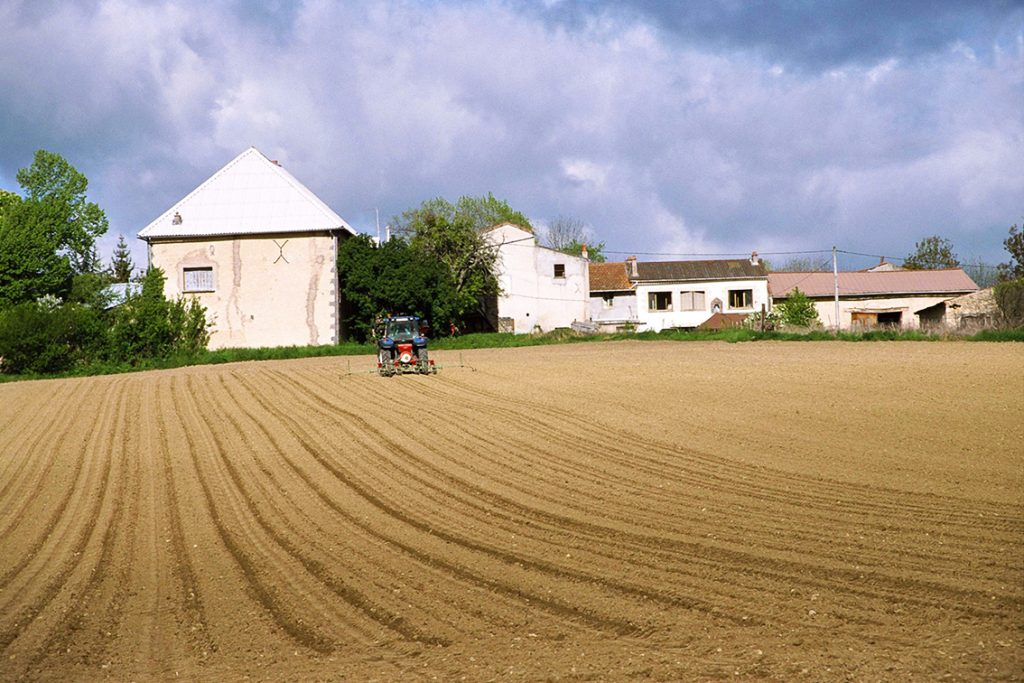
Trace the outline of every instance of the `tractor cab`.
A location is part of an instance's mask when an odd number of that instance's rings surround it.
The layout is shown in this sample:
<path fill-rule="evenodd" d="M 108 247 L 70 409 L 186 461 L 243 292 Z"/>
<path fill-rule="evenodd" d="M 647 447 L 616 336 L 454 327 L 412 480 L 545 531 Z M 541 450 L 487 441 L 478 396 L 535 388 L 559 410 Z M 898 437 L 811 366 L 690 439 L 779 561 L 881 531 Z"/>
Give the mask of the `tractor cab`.
<path fill-rule="evenodd" d="M 378 368 L 381 376 L 390 376 L 395 374 L 414 373 L 426 374 L 437 373 L 433 361 L 429 360 L 427 349 L 428 341 L 425 334 L 427 327 L 426 321 L 416 316 L 396 316 L 383 319 L 383 330 L 378 342 Z"/>

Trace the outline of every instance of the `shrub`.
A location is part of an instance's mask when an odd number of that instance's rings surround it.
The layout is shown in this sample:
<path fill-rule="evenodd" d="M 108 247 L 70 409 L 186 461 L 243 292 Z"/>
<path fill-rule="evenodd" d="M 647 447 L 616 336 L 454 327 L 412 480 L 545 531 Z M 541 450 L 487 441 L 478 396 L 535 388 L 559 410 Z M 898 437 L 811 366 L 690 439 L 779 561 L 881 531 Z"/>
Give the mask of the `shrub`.
<path fill-rule="evenodd" d="M 163 294 L 164 276 L 161 270 L 152 267 L 143 278 L 141 292 L 128 298 L 116 311 L 110 337 L 110 357 L 114 360 L 134 363 L 146 359 L 162 359 L 177 355 L 192 356 L 204 350 L 209 340 L 209 326 L 204 308 L 194 299 L 187 300 L 180 297 L 174 301 L 167 300 Z"/>
<path fill-rule="evenodd" d="M 783 302 L 777 304 L 774 309 L 779 312 L 783 327 L 802 327 L 807 328 L 816 326 L 820 324 L 817 310 L 812 300 L 797 288 L 794 288 Z"/>
<path fill-rule="evenodd" d="M 87 363 L 104 351 L 106 326 L 99 311 L 93 308 L 79 304 L 54 305 L 50 302 L 28 302 L 0 311 L 0 371 L 9 374 L 43 374 L 64 372 L 78 365 Z"/>
<path fill-rule="evenodd" d="M 1024 326 L 1024 278 L 998 283 L 994 288 L 994 297 L 1006 323 L 1011 327 L 1019 327 Z"/>

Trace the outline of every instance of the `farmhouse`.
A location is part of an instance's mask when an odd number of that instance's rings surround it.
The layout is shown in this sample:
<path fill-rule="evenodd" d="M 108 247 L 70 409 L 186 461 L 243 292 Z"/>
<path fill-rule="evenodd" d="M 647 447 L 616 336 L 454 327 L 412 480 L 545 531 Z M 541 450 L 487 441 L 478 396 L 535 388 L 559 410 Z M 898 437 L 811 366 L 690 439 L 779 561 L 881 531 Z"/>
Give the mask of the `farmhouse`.
<path fill-rule="evenodd" d="M 748 315 L 770 305 L 767 283 L 767 270 L 754 252 L 749 259 L 649 262 L 630 261 L 630 277 L 636 285 L 639 313 L 644 329 L 656 331 L 669 328 L 695 328 L 716 313 Z"/>
<path fill-rule="evenodd" d="M 356 232 L 340 217 L 280 165 L 251 146 L 139 232 L 139 237 L 147 242 L 149 265 L 161 268 L 166 276 L 165 293 L 170 299 L 182 295 L 196 296 L 212 318 L 210 348 L 332 344 L 339 340 L 338 291 L 336 260 L 338 241 Z"/>
<path fill-rule="evenodd" d="M 946 324 L 946 302 L 955 297 L 977 291 L 978 287 L 961 268 L 940 270 L 875 270 L 838 273 L 839 299 L 839 329 L 862 329 L 885 326 L 907 329 L 942 326 Z M 784 301 L 794 289 L 799 289 L 814 302 L 821 322 L 827 327 L 836 327 L 835 282 L 833 272 L 780 273 L 769 274 L 769 286 L 774 302 Z"/>
<path fill-rule="evenodd" d="M 694 329 L 714 318 L 716 327 L 725 326 L 769 306 L 766 268 L 754 252 L 749 259 L 724 259 L 716 260 L 639 262 L 633 256 L 621 263 L 591 264 L 591 276 L 598 289 L 591 288 L 590 307 L 591 320 L 604 330 L 620 329 L 634 323 L 640 331 L 659 331 L 672 328 Z"/>
<path fill-rule="evenodd" d="M 528 333 L 535 331 L 550 331 L 586 319 L 589 290 L 588 262 L 586 258 L 569 255 L 537 244 L 536 238 L 531 231 L 510 223 L 502 223 L 483 232 L 483 238 L 497 250 L 496 274 L 500 288 L 495 307 L 491 307 L 491 326 L 501 332 Z"/>

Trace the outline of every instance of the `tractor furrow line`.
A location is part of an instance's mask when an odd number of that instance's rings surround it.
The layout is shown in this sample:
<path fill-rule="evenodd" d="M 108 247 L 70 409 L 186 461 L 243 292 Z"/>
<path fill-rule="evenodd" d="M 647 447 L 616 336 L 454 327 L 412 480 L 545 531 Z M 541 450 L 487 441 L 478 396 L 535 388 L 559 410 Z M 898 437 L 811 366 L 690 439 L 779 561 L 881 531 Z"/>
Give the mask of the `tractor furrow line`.
<path fill-rule="evenodd" d="M 18 482 L 22 473 L 35 459 L 34 454 L 39 453 L 39 445 L 43 438 L 53 435 L 51 425 L 63 423 L 76 402 L 71 400 L 74 395 L 88 393 L 89 385 L 82 383 L 74 385 L 63 385 L 56 396 L 50 397 L 43 391 L 36 392 L 37 401 L 28 400 L 16 401 L 17 407 L 12 418 L 6 427 L 0 428 L 0 436 L 7 437 L 0 446 L 0 461 L 3 465 L 0 476 L 0 501 L 6 500 L 7 495 Z M 49 421 L 36 419 L 41 413 L 39 404 L 45 402 L 51 418 Z"/>
<path fill-rule="evenodd" d="M 354 586 L 330 570 L 323 560 L 319 560 L 310 556 L 284 534 L 279 532 L 255 504 L 250 504 L 249 512 L 265 532 L 286 552 L 298 561 L 306 571 L 365 618 L 393 631 L 396 635 L 409 640 L 425 642 L 429 644 L 448 644 L 447 639 L 421 632 L 410 624 L 401 616 L 372 601 Z M 233 406 L 243 412 L 282 457 L 288 457 L 269 431 L 250 413 L 240 403 L 221 378 L 222 388 L 234 401 Z M 223 463 L 236 488 L 243 492 L 243 497 L 247 502 L 255 500 L 243 482 L 253 477 L 244 477 L 229 459 L 223 459 Z M 246 431 L 229 411 L 224 410 L 221 414 L 252 452 L 255 446 L 249 439 Z M 352 624 L 352 628 L 358 630 L 365 639 L 372 640 L 373 635 L 363 627 Z M 220 452 L 226 452 L 222 445 L 218 443 Z M 269 503 L 272 497 L 264 496 L 265 502 Z"/>
<path fill-rule="evenodd" d="M 172 551 L 171 572 L 176 577 L 180 590 L 178 601 L 183 607 L 189 626 L 186 632 L 195 651 L 199 653 L 198 661 L 204 661 L 209 654 L 218 651 L 218 645 L 210 628 L 194 558 L 188 547 L 182 523 L 182 510 L 178 468 L 174 466 L 171 456 L 168 428 L 165 416 L 171 412 L 168 408 L 174 403 L 167 395 L 173 392 L 174 386 L 162 382 L 154 393 L 155 410 L 151 413 L 155 421 L 156 434 L 151 437 L 152 446 L 147 450 L 159 453 L 159 465 L 154 465 L 161 470 L 163 475 L 161 479 L 164 499 L 167 503 L 166 518 L 169 523 Z M 188 428 L 179 422 L 182 431 Z"/>
<path fill-rule="evenodd" d="M 884 512 L 910 512 L 927 515 L 941 509 L 943 515 L 948 515 L 947 503 L 953 503 L 966 508 L 961 514 L 965 523 L 970 525 L 979 512 L 986 513 L 990 506 L 974 501 L 955 499 L 933 501 L 931 496 L 900 493 L 901 505 L 888 504 L 892 492 L 875 486 L 835 481 L 764 468 L 688 449 L 688 464 L 706 463 L 711 469 L 737 473 L 745 472 L 747 476 L 736 481 L 745 486 L 751 479 L 760 482 L 769 471 L 772 480 L 789 481 L 805 496 L 809 486 L 820 492 L 814 498 L 827 509 L 836 507 L 832 492 L 855 493 L 857 505 L 869 504 L 870 499 L 878 499 L 876 503 Z M 591 433 L 627 463 L 647 458 L 646 451 L 654 450 L 668 454 L 673 461 L 678 449 L 627 430 L 609 430 L 549 401 L 542 409 L 526 400 L 504 395 L 500 396 L 456 380 L 450 380 L 462 390 L 490 400 L 494 405 L 493 412 L 507 417 L 512 411 L 523 421 L 532 424 L 538 421 L 557 419 L 559 425 L 574 423 L 577 428 L 574 432 L 582 434 Z M 616 443 L 635 443 L 639 447 L 633 452 L 616 447 Z M 1016 505 L 1015 517 L 1024 518 L 1021 507 Z M 1004 509 L 992 508 L 994 514 L 1006 513 Z M 521 406 L 522 410 L 513 410 L 509 404 Z"/>
<path fill-rule="evenodd" d="M 981 614 L 994 613 L 988 607 L 991 603 L 989 595 L 982 591 L 962 591 L 932 580 L 901 578 L 896 585 L 886 586 L 887 576 L 874 571 L 866 582 L 860 571 L 851 569 L 841 570 L 821 564 L 813 564 L 782 559 L 771 559 L 748 551 L 732 550 L 720 545 L 710 546 L 701 543 L 672 540 L 667 542 L 661 537 L 632 535 L 633 540 L 641 545 L 660 542 L 683 556 L 712 557 L 720 564 L 743 567 L 754 566 L 760 568 L 755 573 L 773 578 L 813 575 L 813 586 L 823 586 L 841 577 L 854 586 L 865 583 L 877 584 L 873 589 L 882 591 L 882 595 L 903 592 L 912 584 L 924 587 L 922 600 L 930 604 L 950 598 L 959 599 L 972 598 L 977 605 L 987 605 L 979 609 Z M 408 459 L 417 459 L 412 453 L 392 440 L 389 435 L 370 426 L 362 418 L 319 396 L 307 385 L 292 381 L 287 377 L 279 376 L 296 388 L 312 395 L 330 410 L 344 415 L 347 421 L 359 425 L 373 434 L 370 443 L 377 441 L 387 444 L 386 453 L 402 452 Z M 571 517 L 545 513 L 555 526 L 587 524 L 591 533 L 606 536 L 622 533 L 603 526 L 580 522 Z M 526 508 L 510 503 L 521 514 L 541 513 L 533 508 Z M 774 571 L 767 573 L 763 568 L 767 565 L 773 567 Z"/>
<path fill-rule="evenodd" d="M 137 469 L 132 467 L 128 438 L 128 408 L 137 405 L 136 399 L 124 398 L 108 431 L 109 441 L 100 444 L 93 457 L 107 459 L 111 464 L 111 494 L 103 496 L 111 501 L 99 545 L 99 556 L 85 583 L 78 591 L 42 644 L 37 647 L 27 666 L 29 670 L 41 668 L 44 660 L 69 654 L 81 662 L 96 663 L 110 644 L 108 634 L 113 633 L 120 618 L 127 582 L 134 558 L 134 516 L 139 500 Z M 105 584 L 109 585 L 111 595 L 105 600 L 100 597 Z M 121 554 L 114 555 L 122 543 L 126 546 Z"/>
<path fill-rule="evenodd" d="M 439 528 L 435 525 L 394 506 L 380 498 L 350 475 L 341 471 L 339 466 L 331 462 L 328 469 L 383 512 L 423 532 L 460 547 L 489 556 L 509 566 L 517 566 L 563 580 L 598 586 L 629 596 L 646 600 L 655 600 L 668 605 L 705 613 L 743 625 L 752 625 L 753 621 L 721 613 L 712 605 L 693 597 L 671 594 L 654 587 L 645 587 L 581 571 L 571 569 L 535 558 L 531 558 L 503 550 L 490 544 L 469 539 L 462 535 Z M 353 423 L 364 431 L 373 434 L 375 440 L 385 444 L 389 450 L 411 457 L 410 452 L 392 440 L 383 432 L 370 427 L 362 417 L 335 407 L 335 411 L 345 417 L 338 424 Z M 307 448 L 312 448 L 304 439 Z"/>
<path fill-rule="evenodd" d="M 4 588 L 30 563 L 35 559 L 41 548 L 50 540 L 54 531 L 64 518 L 68 508 L 74 498 L 85 463 L 85 458 L 80 456 L 72 457 L 71 471 L 67 477 L 67 487 L 60 495 L 53 510 L 42 527 L 36 533 L 36 537 L 21 553 L 20 559 L 0 576 L 0 591 Z M 51 490 L 55 482 L 47 476 L 56 465 L 63 460 L 58 454 L 51 452 L 47 466 L 43 469 L 30 494 L 26 496 L 19 511 L 10 515 L 11 521 L 3 530 L 0 537 L 7 537 L 29 512 L 29 508 L 38 505 L 44 491 Z M 64 443 L 66 436 L 75 428 L 83 427 L 77 421 L 67 421 L 63 429 L 53 430 L 55 445 Z"/>
<path fill-rule="evenodd" d="M 287 454 L 284 461 L 292 470 L 322 501 L 327 507 L 340 514 L 352 526 L 369 537 L 377 539 L 389 547 L 396 548 L 410 555 L 432 569 L 440 572 L 440 576 L 452 576 L 464 582 L 475 575 L 461 571 L 448 571 L 453 565 L 438 560 L 377 531 L 365 519 L 354 516 L 348 508 L 338 503 L 335 498 L 322 489 L 316 480 L 301 469 Z M 282 424 L 308 454 L 322 467 L 324 456 L 306 441 L 309 433 L 296 422 L 284 419 L 281 413 L 263 399 L 258 391 L 249 386 L 251 396 L 274 420 Z M 520 601 L 522 593 L 517 590 L 503 590 L 499 592 L 511 600 Z M 495 590 L 500 584 L 492 583 L 482 584 L 474 578 L 473 584 L 479 587 L 485 587 Z M 285 449 L 280 449 L 282 454 L 286 454 Z"/>
<path fill-rule="evenodd" d="M 18 467 L 5 482 L 0 492 L 0 499 L 4 504 L 0 511 L 0 519 L 10 519 L 9 523 L 0 531 L 0 538 L 5 538 L 24 519 L 26 507 L 37 501 L 40 490 L 51 488 L 55 481 L 51 474 L 61 459 L 57 457 L 44 457 L 65 444 L 67 435 L 80 430 L 87 433 L 89 429 L 90 415 L 78 412 L 70 420 L 68 414 L 76 410 L 78 406 L 70 403 L 55 404 L 55 410 L 48 415 L 49 419 L 33 421 L 37 426 L 29 442 L 15 452 L 10 453 L 11 460 L 18 462 Z M 20 502 L 20 510 L 12 511 L 13 506 Z M 26 494 L 18 495 L 20 489 L 26 490 Z M 62 425 L 63 428 L 54 429 L 55 425 Z M 77 474 L 71 476 L 72 484 Z"/>
<path fill-rule="evenodd" d="M 676 470 L 685 473 L 681 478 L 678 474 L 670 480 L 675 484 L 688 482 L 707 490 L 707 496 L 720 505 L 722 493 L 729 496 L 743 495 L 749 499 L 765 501 L 785 508 L 802 515 L 820 518 L 822 507 L 800 504 L 807 492 L 802 490 L 800 500 L 795 499 L 792 491 L 783 491 L 784 495 L 766 495 L 754 482 L 746 482 L 740 485 L 735 481 L 710 472 L 695 476 L 688 470 Z M 645 466 L 635 456 L 598 441 L 590 441 L 601 455 L 602 462 L 607 461 L 611 452 L 618 452 L 622 456 L 611 460 L 622 467 L 622 471 L 601 481 L 602 489 L 613 478 L 617 484 L 625 477 L 640 471 L 650 475 L 653 481 L 664 480 L 666 473 L 661 469 Z M 948 501 L 937 501 L 929 508 L 932 520 L 923 519 L 920 513 L 907 517 L 907 511 L 900 509 L 899 513 L 918 524 L 923 529 L 934 530 L 934 522 L 951 523 Z M 970 511 L 959 523 L 967 528 L 962 532 L 944 531 L 947 537 L 959 539 L 966 549 L 980 549 L 976 544 L 978 515 Z M 689 464 L 691 452 L 676 450 L 651 442 L 647 452 L 659 451 L 676 464 L 684 460 Z M 561 439 L 566 454 L 587 453 L 585 440 L 591 437 Z M 836 508 L 844 500 L 848 502 L 856 500 L 856 493 L 847 490 L 841 499 L 832 499 L 824 508 L 837 519 L 841 519 Z M 892 509 L 874 513 L 878 517 L 869 525 L 876 529 L 888 530 L 891 525 Z M 647 487 L 647 499 L 672 501 L 672 496 Z M 473 434 L 475 438 L 491 443 L 500 451 L 501 437 L 492 440 Z M 854 511 L 863 524 L 864 506 L 858 504 Z M 559 439 L 558 434 L 547 434 L 549 444 Z M 534 422 L 523 419 L 522 425 L 532 427 Z M 503 471 L 515 469 L 506 461 Z M 534 471 L 531 467 L 528 480 L 535 480 Z M 992 531 L 998 531 L 1001 525 L 992 526 Z M 1001 519 L 1006 520 L 1006 513 L 1004 509 Z M 1013 531 L 1010 521 L 1007 531 Z M 644 488 L 638 481 L 636 486 Z"/>
<path fill-rule="evenodd" d="M 45 582 L 42 590 L 33 593 L 28 590 L 32 583 L 46 567 L 42 567 L 35 572 L 21 592 L 31 597 L 28 603 L 19 609 L 13 617 L 13 624 L 0 628 L 0 650 L 6 650 L 43 612 L 58 595 L 67 590 L 73 596 L 78 593 L 76 589 L 67 585 L 73 573 L 82 566 L 87 549 L 98 534 L 103 533 L 99 546 L 101 557 L 105 549 L 105 542 L 111 532 L 111 525 L 101 532 L 98 523 L 101 511 L 107 501 L 113 464 L 113 458 L 102 455 L 110 451 L 115 436 L 113 426 L 116 422 L 114 418 L 120 411 L 124 402 L 123 384 L 119 383 L 117 397 L 100 403 L 100 416 L 89 439 L 90 446 L 76 457 L 100 462 L 101 471 L 95 494 L 89 501 L 88 489 L 80 491 L 78 498 L 83 498 L 90 502 L 83 514 L 77 514 L 59 540 L 59 546 L 63 553 L 63 558 L 52 573 L 41 578 Z M 75 533 L 73 523 L 80 519 L 83 523 L 81 530 Z M 73 540 L 69 543 L 63 539 L 74 533 Z"/>
<path fill-rule="evenodd" d="M 282 632 L 300 646 L 322 654 L 331 653 L 338 644 L 307 624 L 288 608 L 280 591 L 266 576 L 266 571 L 257 559 L 245 551 L 246 543 L 241 537 L 243 532 L 233 532 L 217 503 L 217 498 L 197 456 L 200 451 L 193 430 L 185 428 L 184 432 L 192 462 L 210 517 L 218 536 L 242 575 L 251 594 Z M 212 451 L 220 448 L 215 433 L 210 432 L 194 396 L 194 385 L 191 375 L 186 378 L 188 401 L 183 401 L 177 393 L 173 394 L 173 403 L 177 414 L 189 417 L 191 423 L 204 428 L 197 429 Z M 226 455 L 219 452 L 219 458 L 223 459 Z"/>
<path fill-rule="evenodd" d="M 330 507 L 370 533 L 381 538 L 425 565 L 441 569 L 463 580 L 520 602 L 527 602 L 533 606 L 573 622 L 581 623 L 601 631 L 612 631 L 622 634 L 635 633 L 638 626 L 626 620 L 598 615 L 573 605 L 550 599 L 542 594 L 485 576 L 420 549 L 403 540 L 380 534 L 368 523 L 353 516 L 310 478 L 310 485 Z M 326 455 L 310 442 L 310 435 L 295 421 L 282 415 L 282 420 L 288 422 L 290 430 L 306 452 L 339 481 L 384 515 L 409 525 L 431 537 L 437 537 L 436 531 L 428 524 L 424 524 L 393 508 L 351 477 L 336 463 L 335 458 Z"/>

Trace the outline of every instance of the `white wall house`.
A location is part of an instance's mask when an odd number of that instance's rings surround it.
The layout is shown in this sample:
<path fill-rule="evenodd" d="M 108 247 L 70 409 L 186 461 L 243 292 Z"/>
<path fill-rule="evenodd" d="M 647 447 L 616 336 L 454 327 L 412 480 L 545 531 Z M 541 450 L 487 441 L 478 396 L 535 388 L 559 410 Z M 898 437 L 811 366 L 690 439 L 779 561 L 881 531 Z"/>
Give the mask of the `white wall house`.
<path fill-rule="evenodd" d="M 498 328 L 502 331 L 528 333 L 538 330 L 546 332 L 561 327 L 569 327 L 574 322 L 586 320 L 589 291 L 588 261 L 583 258 L 569 255 L 538 245 L 533 233 L 509 222 L 487 230 L 483 236 L 497 251 L 496 274 L 501 291 L 497 303 Z"/>
<path fill-rule="evenodd" d="M 150 264 L 164 270 L 166 296 L 192 295 L 205 307 L 212 322 L 210 348 L 333 344 L 339 341 L 337 254 L 338 240 L 356 233 L 349 225 L 285 169 L 253 148 L 247 149 L 142 230 L 138 236 L 147 242 Z"/>
<path fill-rule="evenodd" d="M 945 302 L 961 295 L 977 291 L 978 287 L 962 269 L 928 270 L 901 270 L 874 270 L 838 273 L 839 295 L 839 330 L 866 329 L 889 326 L 904 329 L 917 329 L 923 326 L 941 326 L 945 324 Z M 832 272 L 812 272 L 808 273 L 772 273 L 769 277 L 771 295 L 776 302 L 784 301 L 794 289 L 799 289 L 814 302 L 821 323 L 828 328 L 836 329 L 835 278 Z"/>
<path fill-rule="evenodd" d="M 696 328 L 716 313 L 748 315 L 770 307 L 767 271 L 755 254 L 749 259 L 655 262 L 638 262 L 632 258 L 626 261 L 627 275 L 635 286 L 637 311 L 641 331 L 659 331 L 671 328 Z"/>

